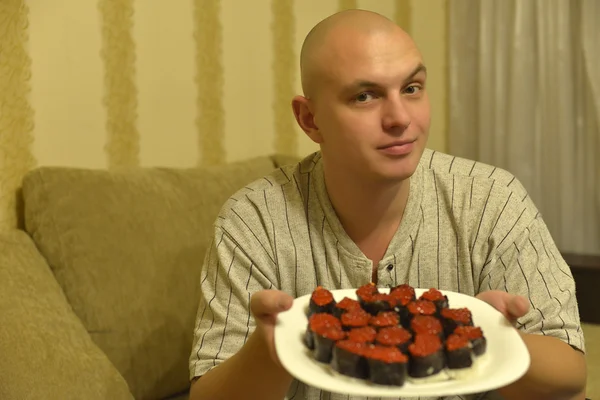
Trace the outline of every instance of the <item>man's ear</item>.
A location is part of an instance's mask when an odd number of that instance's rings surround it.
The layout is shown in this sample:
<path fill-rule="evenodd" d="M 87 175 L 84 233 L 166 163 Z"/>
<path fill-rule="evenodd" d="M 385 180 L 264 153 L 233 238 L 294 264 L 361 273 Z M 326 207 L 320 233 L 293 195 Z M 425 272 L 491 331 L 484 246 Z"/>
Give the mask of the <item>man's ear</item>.
<path fill-rule="evenodd" d="M 303 96 L 298 96 L 293 97 L 292 103 L 292 107 L 294 115 L 298 124 L 301 128 L 313 142 L 319 144 L 323 142 L 323 138 L 319 129 L 315 122 L 315 119 L 310 100 Z"/>

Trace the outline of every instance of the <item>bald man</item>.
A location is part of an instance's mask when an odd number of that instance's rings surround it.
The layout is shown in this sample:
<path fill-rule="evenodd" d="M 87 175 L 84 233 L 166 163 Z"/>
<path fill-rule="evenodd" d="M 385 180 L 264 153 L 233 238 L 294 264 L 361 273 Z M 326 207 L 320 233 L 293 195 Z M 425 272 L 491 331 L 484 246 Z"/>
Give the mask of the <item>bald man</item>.
<path fill-rule="evenodd" d="M 296 96 L 291 103 L 298 124 L 321 149 L 294 166 L 284 167 L 242 189 L 225 203 L 215 224 L 214 240 L 201 273 L 202 293 L 190 362 L 191 400 L 361 399 L 344 394 L 324 393 L 295 380 L 281 367 L 273 344 L 274 326 L 278 313 L 290 308 L 294 298 L 311 293 L 319 284 L 329 289 L 356 288 L 372 281 L 385 288 L 405 283 L 422 288 L 434 287 L 469 294 L 491 304 L 516 324 L 531 356 L 531 366 L 522 379 L 495 392 L 468 396 L 450 396 L 443 399 L 584 399 L 586 373 L 583 340 L 571 273 L 556 247 L 538 211 L 520 183 L 510 173 L 488 165 L 454 157 L 425 149 L 431 116 L 426 86 L 427 71 L 421 54 L 409 36 L 389 20 L 372 12 L 353 10 L 336 14 L 319 23 L 307 36 L 301 54 L 303 96 Z"/>

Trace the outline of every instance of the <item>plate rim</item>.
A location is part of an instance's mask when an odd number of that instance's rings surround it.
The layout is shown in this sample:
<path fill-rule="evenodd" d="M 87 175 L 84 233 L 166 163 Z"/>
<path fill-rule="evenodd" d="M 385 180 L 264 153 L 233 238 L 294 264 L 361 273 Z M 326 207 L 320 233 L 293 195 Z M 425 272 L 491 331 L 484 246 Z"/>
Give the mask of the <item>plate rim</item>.
<path fill-rule="evenodd" d="M 357 391 L 337 390 L 319 385 L 319 382 L 312 381 L 308 383 L 304 374 L 299 374 L 292 366 L 293 361 L 289 359 L 286 352 L 281 351 L 289 341 L 289 332 L 285 331 L 281 324 L 285 324 L 286 317 L 294 312 L 298 314 L 298 308 L 302 306 L 307 324 L 306 309 L 312 292 L 298 297 L 294 301 L 292 307 L 288 310 L 278 314 L 274 330 L 275 349 L 280 362 L 286 371 L 297 380 L 309 386 L 325 391 L 362 396 L 400 396 L 418 396 L 420 394 L 406 391 L 406 386 L 399 387 L 380 385 L 360 385 L 360 380 L 354 380 L 360 387 Z M 497 310 L 489 304 L 473 296 L 466 294 L 449 290 L 437 289 L 444 294 L 457 298 L 462 298 L 468 302 L 475 302 L 495 315 L 486 319 L 500 318 L 505 328 L 513 328 L 511 340 L 520 348 L 514 349 L 522 352 L 519 358 L 521 362 L 512 368 L 513 374 L 508 378 L 500 379 L 495 387 L 477 388 L 476 384 L 471 389 L 467 387 L 458 392 L 458 387 L 453 389 L 439 388 L 444 391 L 433 395 L 431 391 L 422 391 L 420 396 L 444 396 L 462 394 L 468 394 L 497 389 L 508 385 L 520 379 L 528 370 L 531 362 L 530 354 L 524 342 L 517 329 Z M 356 298 L 356 288 L 347 288 L 343 289 L 329 289 L 337 301 L 345 297 Z M 430 288 L 413 287 L 418 297 Z M 390 288 L 380 287 L 380 292 L 384 293 L 389 292 Z M 431 384 L 424 383 L 423 390 L 431 389 Z M 493 359 L 486 362 L 493 364 Z M 470 378 L 467 382 L 474 382 Z M 300 332 L 299 328 L 294 330 Z M 488 366 L 486 370 L 493 367 Z"/>

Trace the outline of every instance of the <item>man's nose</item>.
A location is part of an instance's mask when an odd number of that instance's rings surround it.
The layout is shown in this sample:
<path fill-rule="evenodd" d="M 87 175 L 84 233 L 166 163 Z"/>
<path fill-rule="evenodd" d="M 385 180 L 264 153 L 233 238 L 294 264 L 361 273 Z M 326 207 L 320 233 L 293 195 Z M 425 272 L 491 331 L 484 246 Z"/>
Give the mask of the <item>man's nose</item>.
<path fill-rule="evenodd" d="M 386 99 L 382 112 L 382 125 L 384 130 L 398 130 L 403 131 L 410 125 L 411 117 L 402 97 L 399 94 L 398 96 L 390 97 Z"/>

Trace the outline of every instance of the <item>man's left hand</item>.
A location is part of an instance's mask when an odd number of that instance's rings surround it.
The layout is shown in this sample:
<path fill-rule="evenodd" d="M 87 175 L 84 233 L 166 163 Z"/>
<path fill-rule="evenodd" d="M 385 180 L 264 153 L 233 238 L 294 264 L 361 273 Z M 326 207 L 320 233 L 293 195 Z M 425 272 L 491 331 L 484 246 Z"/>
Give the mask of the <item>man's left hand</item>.
<path fill-rule="evenodd" d="M 482 292 L 475 297 L 489 304 L 495 308 L 500 312 L 512 323 L 516 322 L 516 320 L 527 313 L 530 305 L 528 300 L 522 296 L 512 294 L 498 290 L 492 290 L 488 291 Z"/>

